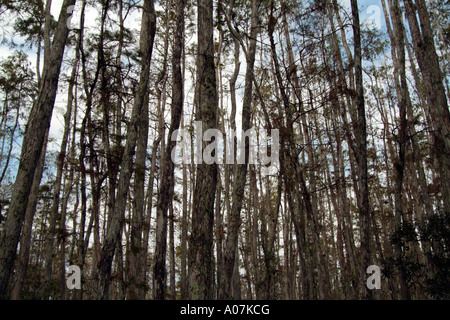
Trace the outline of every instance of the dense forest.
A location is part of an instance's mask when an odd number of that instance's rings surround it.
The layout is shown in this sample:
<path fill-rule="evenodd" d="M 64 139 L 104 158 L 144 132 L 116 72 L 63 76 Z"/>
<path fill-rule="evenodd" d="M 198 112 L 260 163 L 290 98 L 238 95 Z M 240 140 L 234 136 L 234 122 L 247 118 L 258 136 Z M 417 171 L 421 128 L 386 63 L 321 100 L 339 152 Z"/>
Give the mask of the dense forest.
<path fill-rule="evenodd" d="M 450 299 L 450 135 L 449 90 L 450 2 L 439 0 L 75 0 L 2 0 L 0 6 L 0 299 L 32 300 L 207 300 Z"/>

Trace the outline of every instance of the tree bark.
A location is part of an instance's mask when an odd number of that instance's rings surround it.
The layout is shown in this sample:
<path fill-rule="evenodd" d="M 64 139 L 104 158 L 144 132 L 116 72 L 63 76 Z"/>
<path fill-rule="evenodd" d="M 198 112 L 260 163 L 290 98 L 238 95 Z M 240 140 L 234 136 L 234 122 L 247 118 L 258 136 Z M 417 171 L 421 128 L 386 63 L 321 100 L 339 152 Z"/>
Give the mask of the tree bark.
<path fill-rule="evenodd" d="M 389 2 L 393 25 L 394 37 L 392 41 L 396 49 L 393 55 L 395 74 L 395 79 L 398 98 L 399 120 L 399 131 L 397 136 L 398 150 L 398 157 L 395 161 L 394 165 L 396 173 L 395 182 L 395 209 L 396 227 L 400 228 L 402 224 L 404 212 L 403 203 L 403 185 L 405 166 L 406 147 L 408 143 L 407 138 L 408 131 L 407 114 L 408 104 L 411 103 L 409 95 L 407 80 L 406 78 L 404 40 L 403 24 L 401 18 L 400 4 L 398 0 L 392 0 Z M 406 279 L 405 270 L 401 266 L 399 275 L 400 285 L 400 298 L 409 300 L 410 296 Z M 394 249 L 398 260 L 402 260 L 401 245 L 397 244 Z"/>
<path fill-rule="evenodd" d="M 127 299 L 132 300 L 144 298 L 145 293 L 144 289 L 146 285 L 144 273 L 146 269 L 146 248 L 143 242 L 143 235 L 145 223 L 145 188 L 146 166 L 149 126 L 149 94 L 147 91 L 144 101 L 139 119 L 138 139 L 136 149 L 136 153 L 134 179 L 134 208 L 131 219 L 130 242 L 130 249 L 127 255 L 128 263 L 128 284 Z"/>
<path fill-rule="evenodd" d="M 197 166 L 197 173 L 193 200 L 192 223 L 192 232 L 189 240 L 189 280 L 191 299 L 196 300 L 213 299 L 213 258 L 212 254 L 214 215 L 214 204 L 217 180 L 217 163 L 207 164 L 203 162 Z M 197 64 L 197 95 L 196 99 L 197 119 L 202 121 L 202 132 L 197 133 L 202 135 L 207 130 L 215 127 L 217 123 L 217 94 L 214 55 L 214 46 L 213 31 L 214 27 L 213 16 L 213 1 L 197 0 L 198 8 L 197 25 L 198 31 Z M 202 151 L 207 144 L 202 141 L 203 146 Z"/>
<path fill-rule="evenodd" d="M 411 32 L 412 40 L 416 57 L 422 76 L 428 104 L 427 110 L 432 121 L 434 146 L 434 152 L 438 162 L 438 166 L 440 177 L 441 190 L 443 203 L 443 208 L 450 208 L 450 202 L 450 113 L 443 83 L 443 75 L 439 65 L 439 61 L 435 48 L 433 32 L 431 27 L 429 14 L 424 0 L 417 0 L 415 4 L 410 0 L 404 0 L 406 15 Z M 416 13 L 418 13 L 419 23 L 417 19 Z"/>
<path fill-rule="evenodd" d="M 245 164 L 236 164 L 236 172 L 235 181 L 232 198 L 232 206 L 229 220 L 228 233 L 224 253 L 224 273 L 221 279 L 222 283 L 219 286 L 219 299 L 227 299 L 231 298 L 232 282 L 232 278 L 238 245 L 238 237 L 241 220 L 240 216 L 241 212 L 248 167 L 250 145 L 251 141 L 247 143 L 243 140 L 245 144 Z M 246 57 L 247 67 L 245 79 L 245 86 L 242 110 L 242 132 L 244 133 L 250 129 L 251 112 L 252 102 L 253 76 L 256 51 L 256 40 L 258 32 L 259 17 L 258 19 L 259 4 L 259 0 L 252 0 L 252 7 L 250 39 Z M 242 139 L 245 139 L 243 135 Z"/>
<path fill-rule="evenodd" d="M 172 87 L 172 95 L 171 122 L 168 134 L 169 139 L 164 156 L 164 160 L 161 164 L 161 180 L 157 203 L 156 245 L 155 250 L 154 281 L 154 299 L 160 300 L 165 299 L 166 292 L 166 268 L 167 226 L 167 212 L 169 205 L 169 201 L 172 201 L 174 185 L 174 163 L 172 157 L 172 152 L 176 145 L 176 137 L 173 137 L 174 132 L 179 129 L 183 108 L 184 89 L 181 62 L 184 39 L 184 14 L 185 0 L 177 1 L 176 17 L 175 41 L 173 50 L 172 65 L 173 82 Z"/>
<path fill-rule="evenodd" d="M 62 5 L 61 10 L 52 45 L 52 49 L 48 59 L 48 63 L 44 65 L 44 71 L 42 77 L 42 84 L 37 99 L 32 108 L 23 141 L 19 167 L 6 223 L 4 232 L 2 233 L 0 241 L 0 299 L 5 299 L 7 296 L 7 289 L 15 257 L 23 223 L 25 217 L 28 198 L 32 187 L 34 175 L 43 148 L 46 132 L 49 127 L 57 91 L 59 75 L 63 56 L 66 43 L 69 32 L 67 25 L 69 14 L 66 12 L 68 7 L 75 4 L 75 0 L 65 0 Z"/>
<path fill-rule="evenodd" d="M 31 242 L 32 234 L 32 227 L 38 199 L 39 186 L 41 180 L 45 162 L 46 147 L 48 142 L 48 131 L 44 142 L 43 151 L 39 160 L 37 168 L 35 172 L 35 176 L 33 180 L 33 184 L 28 201 L 27 209 L 20 244 L 20 249 L 17 264 L 16 276 L 13 283 L 11 295 L 11 300 L 22 300 L 22 290 L 25 279 L 28 266 Z"/>
<path fill-rule="evenodd" d="M 108 299 L 108 294 L 112 264 L 115 250 L 120 241 L 120 237 L 124 222 L 124 218 L 128 194 L 128 190 L 132 173 L 133 163 L 139 127 L 139 119 L 147 92 L 149 80 L 150 66 L 154 39 L 156 31 L 156 16 L 153 0 L 145 0 L 143 8 L 141 33 L 140 40 L 141 62 L 141 72 L 136 94 L 130 123 L 128 127 L 126 143 L 123 156 L 121 163 L 121 169 L 118 182 L 118 186 L 114 209 L 104 243 L 102 248 L 101 257 L 98 265 L 100 278 L 99 283 L 100 287 L 99 294 L 99 299 Z"/>
<path fill-rule="evenodd" d="M 355 104 L 357 117 L 357 121 L 355 129 L 356 150 L 355 155 L 358 168 L 358 181 L 359 191 L 356 196 L 360 199 L 358 204 L 359 208 L 361 244 L 360 248 L 361 252 L 360 289 L 361 298 L 370 299 L 372 295 L 372 291 L 368 290 L 365 286 L 366 269 L 371 265 L 371 230 L 370 226 L 371 222 L 370 215 L 371 215 L 369 197 L 367 159 L 367 143 L 366 120 L 366 113 L 364 97 L 364 92 L 362 72 L 362 61 L 361 36 L 359 14 L 358 4 L 356 0 L 351 0 L 352 19 L 354 38 L 354 63 L 355 85 Z"/>

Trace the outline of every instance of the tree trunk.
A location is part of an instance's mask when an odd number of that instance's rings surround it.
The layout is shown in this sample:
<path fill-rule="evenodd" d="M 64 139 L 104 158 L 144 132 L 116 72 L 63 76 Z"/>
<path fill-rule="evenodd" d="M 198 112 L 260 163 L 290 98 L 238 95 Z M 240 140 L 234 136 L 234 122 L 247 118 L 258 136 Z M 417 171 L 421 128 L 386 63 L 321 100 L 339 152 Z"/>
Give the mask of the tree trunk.
<path fill-rule="evenodd" d="M 59 20 L 56 29 L 52 45 L 52 49 L 48 59 L 48 63 L 44 65 L 44 71 L 42 77 L 42 84 L 37 99 L 32 108 L 23 141 L 19 167 L 13 192 L 5 228 L 0 240 L 0 299 L 5 299 L 7 296 L 7 289 L 15 257 L 27 206 L 27 201 L 32 187 L 34 175 L 43 147 L 46 133 L 49 127 L 57 90 L 60 70 L 65 47 L 69 31 L 67 27 L 67 23 L 69 15 L 67 12 L 68 7 L 75 4 L 75 0 L 65 0 L 62 5 Z"/>
<path fill-rule="evenodd" d="M 355 155 L 358 168 L 358 183 L 359 191 L 356 196 L 360 199 L 358 204 L 360 217 L 361 253 L 360 288 L 361 298 L 370 299 L 372 292 L 365 287 L 366 270 L 371 264 L 371 234 L 370 227 L 371 221 L 370 216 L 371 214 L 370 209 L 368 183 L 367 154 L 367 144 L 366 121 L 362 68 L 361 36 L 358 4 L 356 0 L 351 0 L 354 40 L 354 53 L 355 87 L 356 96 L 355 97 L 355 104 L 357 117 L 357 121 L 355 129 L 356 150 Z"/>
<path fill-rule="evenodd" d="M 219 299 L 228 299 L 231 297 L 232 283 L 232 278 L 238 245 L 238 235 L 241 222 L 241 211 L 248 167 L 250 145 L 251 141 L 245 143 L 245 138 L 243 134 L 242 138 L 245 145 L 244 164 L 236 164 L 236 173 L 232 199 L 232 205 L 229 219 L 230 223 L 228 227 L 228 233 L 224 253 L 224 273 L 221 279 L 223 281 L 219 286 Z M 246 57 L 247 61 L 247 67 L 245 79 L 245 87 L 242 111 L 242 132 L 244 133 L 250 129 L 251 111 L 252 104 L 253 74 L 256 51 L 256 40 L 258 32 L 259 17 L 258 19 L 259 0 L 253 0 L 252 5 L 252 10 L 250 39 Z"/>
<path fill-rule="evenodd" d="M 25 279 L 28 266 L 31 242 L 32 234 L 32 226 L 38 200 L 39 187 L 45 162 L 46 147 L 48 142 L 48 131 L 44 142 L 43 151 L 40 157 L 33 181 L 33 185 L 29 197 L 20 244 L 20 250 L 18 258 L 16 274 L 12 288 L 11 296 L 11 300 L 22 300 L 22 290 Z"/>
<path fill-rule="evenodd" d="M 44 283 L 48 286 L 51 282 L 53 259 L 56 241 L 55 237 L 56 235 L 56 227 L 58 219 L 58 215 L 60 200 L 61 185 L 62 183 L 63 167 L 65 162 L 68 139 L 70 130 L 72 110 L 74 95 L 74 88 L 79 59 L 79 42 L 77 42 L 76 52 L 76 56 L 72 67 L 72 71 L 69 82 L 67 108 L 64 117 L 64 129 L 57 162 L 57 169 L 54 186 L 53 201 L 50 214 L 50 230 L 49 238 L 47 243 L 44 279 Z M 50 293 L 46 290 L 48 292 L 44 292 L 44 298 L 48 298 Z"/>
<path fill-rule="evenodd" d="M 143 7 L 140 43 L 141 57 L 141 72 L 136 94 L 130 123 L 128 127 L 126 143 L 123 156 L 121 163 L 121 169 L 119 177 L 117 193 L 114 210 L 103 246 L 100 260 L 98 265 L 100 278 L 99 283 L 100 287 L 99 296 L 100 299 L 108 299 L 108 294 L 112 263 L 116 246 L 120 244 L 120 240 L 121 231 L 123 226 L 129 186 L 132 173 L 133 163 L 139 128 L 139 119 L 147 92 L 149 80 L 150 66 L 154 39 L 156 31 L 156 16 L 153 0 L 146 0 Z"/>
<path fill-rule="evenodd" d="M 411 103 L 409 96 L 408 86 L 406 77 L 405 62 L 405 57 L 403 31 L 403 24 L 401 20 L 401 15 L 400 6 L 397 0 L 390 0 L 390 6 L 391 16 L 393 24 L 394 37 L 393 42 L 396 48 L 396 55 L 393 56 L 395 76 L 400 78 L 395 79 L 398 98 L 399 118 L 400 116 L 399 132 L 397 137 L 398 149 L 398 157 L 394 164 L 396 172 L 395 183 L 395 209 L 396 227 L 401 228 L 404 213 L 403 202 L 403 185 L 405 166 L 405 160 L 406 152 L 408 127 L 407 118 L 407 104 Z M 399 275 L 400 285 L 400 299 L 410 299 L 409 291 L 406 281 L 405 269 L 401 266 Z M 398 260 L 402 260 L 402 249 L 399 243 L 394 248 Z"/>
<path fill-rule="evenodd" d="M 149 93 L 147 92 L 143 103 L 139 121 L 138 138 L 136 152 L 134 179 L 134 209 L 131 220 L 130 241 L 130 248 L 127 257 L 129 263 L 128 270 L 128 284 L 127 299 L 132 300 L 144 298 L 144 289 L 146 284 L 144 275 L 146 268 L 146 248 L 143 242 L 143 235 L 145 223 L 145 188 L 146 166 L 149 127 Z"/>
<path fill-rule="evenodd" d="M 429 105 L 427 109 L 432 122 L 433 132 L 432 132 L 435 155 L 438 161 L 438 166 L 440 177 L 443 208 L 450 208 L 450 202 L 450 113 L 443 83 L 443 75 L 439 65 L 439 61 L 435 48 L 433 32 L 430 22 L 429 14 L 424 0 L 417 0 L 415 6 L 412 0 L 404 0 L 405 7 L 411 33 L 414 50 L 419 67 L 422 74 L 427 100 Z M 416 7 L 419 19 L 420 27 L 416 16 Z"/>
<path fill-rule="evenodd" d="M 177 4 L 176 12 L 177 16 L 176 20 L 175 41 L 173 51 L 172 64 L 173 74 L 172 97 L 171 122 L 168 134 L 169 139 L 164 156 L 164 160 L 161 164 L 161 180 L 157 203 L 157 217 L 155 254 L 154 277 L 154 299 L 165 300 L 166 282 L 166 269 L 165 265 L 166 259 L 167 233 L 167 213 L 169 202 L 173 199 L 169 196 L 173 194 L 174 182 L 174 163 L 172 157 L 172 152 L 176 145 L 176 137 L 173 137 L 174 132 L 179 129 L 183 108 L 183 99 L 184 95 L 183 86 L 183 78 L 181 65 L 182 51 L 184 42 L 183 38 L 184 34 L 184 10 L 185 4 L 184 0 L 179 0 Z"/>
<path fill-rule="evenodd" d="M 181 264 L 180 279 L 181 283 L 180 288 L 180 296 L 182 300 L 185 300 L 188 296 L 187 266 L 187 251 L 188 225 L 188 183 L 187 166 L 184 162 L 182 165 L 183 182 L 182 185 L 182 198 L 183 204 L 182 209 L 181 232 L 181 259 L 180 266 Z M 182 121 L 182 126 L 184 130 L 184 121 Z"/>
<path fill-rule="evenodd" d="M 217 180 L 217 163 L 208 164 L 203 161 L 197 168 L 197 173 L 194 193 L 192 217 L 192 231 L 189 243 L 189 279 L 191 299 L 196 300 L 213 299 L 213 258 L 212 254 L 214 215 L 214 204 Z M 207 130 L 215 127 L 217 123 L 217 95 L 214 56 L 214 50 L 213 31 L 214 27 L 213 16 L 213 2 L 205 0 L 198 0 L 198 20 L 197 83 L 197 97 L 196 101 L 197 113 L 197 119 L 202 122 L 202 131 L 197 134 L 202 134 Z M 202 150 L 206 147 L 206 143 L 202 141 Z"/>

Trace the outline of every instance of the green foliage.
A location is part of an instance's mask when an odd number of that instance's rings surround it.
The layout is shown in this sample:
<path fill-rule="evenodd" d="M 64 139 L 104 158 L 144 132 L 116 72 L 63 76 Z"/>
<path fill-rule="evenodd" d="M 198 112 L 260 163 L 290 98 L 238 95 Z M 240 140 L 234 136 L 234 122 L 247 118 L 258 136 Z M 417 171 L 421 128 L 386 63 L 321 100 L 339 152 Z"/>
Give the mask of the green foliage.
<path fill-rule="evenodd" d="M 0 90 L 4 93 L 9 93 L 21 89 L 25 89 L 26 93 L 33 94 L 35 91 L 35 83 L 33 83 L 34 73 L 29 66 L 31 65 L 26 54 L 22 51 L 16 51 L 11 55 L 6 58 L 0 61 Z"/>
<path fill-rule="evenodd" d="M 402 223 L 402 225 L 398 227 L 392 235 L 390 241 L 392 245 L 400 245 L 407 250 L 408 250 L 407 243 L 410 242 L 417 242 L 418 238 L 418 235 L 413 224 L 407 221 L 406 221 Z"/>
<path fill-rule="evenodd" d="M 426 280 L 428 292 L 434 297 L 440 299 L 450 299 L 450 212 L 445 212 L 444 214 L 431 216 L 431 217 L 423 222 L 421 228 L 421 234 L 422 240 L 431 244 L 432 248 L 431 252 L 429 254 L 429 258 L 435 270 L 434 275 Z"/>
<path fill-rule="evenodd" d="M 372 29 L 362 30 L 361 37 L 362 35 L 362 42 L 363 58 L 370 61 L 375 59 L 384 53 L 388 47 L 389 44 L 387 39 L 386 34 L 384 34 L 380 31 L 376 29 L 370 30 Z"/>
<path fill-rule="evenodd" d="M 0 184 L 3 188 L 5 182 L 10 175 L 11 171 L 15 170 L 12 164 L 16 151 L 14 148 L 14 140 L 18 138 L 22 133 L 21 120 L 25 121 L 28 117 L 31 106 L 36 95 L 37 89 L 36 83 L 34 79 L 34 72 L 31 70 L 27 55 L 21 51 L 15 51 L 13 54 L 0 60 L 0 101 L 2 108 L 0 122 L 0 145 L 2 145 L 0 156 Z M 0 191 L 0 197 L 5 197 L 4 190 Z"/>
<path fill-rule="evenodd" d="M 437 213 L 420 221 L 415 225 L 409 222 L 403 222 L 390 237 L 391 245 L 400 246 L 402 252 L 401 257 L 396 257 L 388 256 L 381 260 L 383 275 L 389 278 L 401 270 L 403 272 L 410 287 L 419 286 L 424 286 L 428 294 L 432 297 L 438 299 L 450 299 L 450 212 Z M 426 263 L 420 262 L 419 257 L 414 252 L 410 252 L 410 248 L 420 243 L 424 248 L 428 248 Z"/>
<path fill-rule="evenodd" d="M 16 32 L 26 40 L 26 44 L 30 47 L 39 42 L 43 37 L 45 18 L 45 1 L 41 0 L 16 1 L 9 1 L 8 9 L 17 14 L 16 18 L 14 20 L 13 26 Z M 51 17 L 50 25 L 52 30 L 56 27 L 56 21 Z"/>

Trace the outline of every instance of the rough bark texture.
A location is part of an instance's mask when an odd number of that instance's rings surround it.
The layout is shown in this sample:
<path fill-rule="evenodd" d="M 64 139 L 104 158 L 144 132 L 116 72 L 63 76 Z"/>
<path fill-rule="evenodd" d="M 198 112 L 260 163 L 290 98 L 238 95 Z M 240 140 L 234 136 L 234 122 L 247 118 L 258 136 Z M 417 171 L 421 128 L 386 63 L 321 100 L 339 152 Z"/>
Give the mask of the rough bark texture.
<path fill-rule="evenodd" d="M 6 292 L 10 277 L 26 211 L 28 197 L 32 187 L 34 175 L 42 150 L 46 133 L 49 127 L 57 90 L 60 70 L 65 47 L 69 31 L 67 24 L 68 17 L 67 8 L 71 5 L 75 5 L 75 0 L 65 0 L 62 5 L 59 20 L 56 28 L 52 45 L 52 49 L 44 69 L 42 77 L 42 84 L 37 99 L 32 108 L 23 141 L 19 167 L 5 227 L 0 239 L 0 299 L 6 298 Z"/>
<path fill-rule="evenodd" d="M 407 142 L 407 133 L 408 129 L 407 116 L 407 109 L 410 102 L 406 76 L 405 63 L 405 56 L 403 30 L 403 24 L 401 20 L 401 12 L 398 0 L 392 0 L 390 4 L 391 14 L 393 23 L 394 37 L 394 42 L 396 49 L 396 53 L 393 57 L 396 76 L 395 80 L 398 97 L 398 105 L 400 121 L 397 139 L 398 147 L 398 158 L 395 164 L 396 175 L 395 184 L 395 211 L 397 228 L 399 228 L 403 220 L 404 211 L 403 204 L 403 185 L 405 169 L 405 161 Z M 399 277 L 400 283 L 400 287 L 401 299 L 410 299 L 406 281 L 405 269 L 401 268 Z M 401 247 L 396 244 L 395 249 L 397 259 L 401 259 Z"/>
<path fill-rule="evenodd" d="M 236 169 L 235 182 L 232 197 L 232 204 L 229 222 L 228 233 L 224 253 L 224 276 L 221 278 L 222 282 L 219 286 L 219 299 L 231 299 L 232 279 L 238 245 L 238 236 L 241 223 L 241 213 L 248 168 L 250 140 L 247 144 L 244 140 L 245 146 L 245 164 L 236 164 Z M 247 67 L 245 78 L 245 86 L 242 110 L 242 133 L 251 128 L 252 100 L 253 94 L 253 74 L 256 51 L 256 40 L 258 32 L 259 17 L 258 19 L 259 0 L 255 0 L 252 3 L 250 39 L 246 57 Z"/>
<path fill-rule="evenodd" d="M 213 240 L 214 208 L 214 204 L 217 180 L 217 167 L 215 163 L 209 165 L 203 161 L 197 167 L 197 173 L 193 199 L 192 224 L 192 231 L 189 241 L 189 274 L 190 298 L 196 300 L 213 299 L 213 258 L 212 254 Z M 217 96 L 214 54 L 213 23 L 213 1 L 198 0 L 198 20 L 197 85 L 197 97 L 196 101 L 197 113 L 197 120 L 202 121 L 202 130 L 199 134 L 203 135 L 204 131 L 216 127 L 217 111 Z M 202 141 L 204 148 L 208 143 Z"/>
<path fill-rule="evenodd" d="M 41 180 L 45 162 L 45 152 L 48 140 L 48 131 L 47 136 L 44 141 L 43 152 L 42 152 L 35 172 L 35 176 L 33 180 L 33 184 L 28 201 L 25 219 L 20 243 L 21 247 L 19 252 L 17 265 L 16 274 L 13 284 L 11 294 L 11 300 L 22 300 L 22 290 L 26 276 L 28 265 L 32 234 L 32 230 L 34 215 L 35 215 L 38 198 L 39 185 Z"/>
<path fill-rule="evenodd" d="M 108 294 L 112 264 L 116 247 L 121 244 L 120 237 L 124 222 L 127 201 L 130 181 L 133 170 L 133 160 L 137 141 L 139 126 L 139 118 L 144 103 L 148 88 L 150 67 L 153 45 L 156 29 L 156 16 L 153 0 L 145 0 L 142 15 L 142 23 L 140 41 L 141 65 L 141 72 L 136 94 L 130 123 L 128 127 L 126 143 L 121 164 L 121 168 L 117 188 L 117 194 L 113 213 L 102 249 L 101 256 L 98 266 L 99 270 L 99 299 L 108 299 Z"/>
<path fill-rule="evenodd" d="M 360 272 L 361 298 L 371 298 L 371 291 L 366 288 L 365 284 L 366 270 L 371 264 L 371 254 L 370 211 L 368 181 L 367 156 L 367 139 L 366 116 L 362 70 L 361 34 L 358 4 L 356 0 L 351 0 L 352 15 L 353 23 L 354 60 L 355 88 L 355 103 L 357 118 L 355 134 L 356 150 L 355 154 L 358 170 L 358 186 L 359 191 L 357 197 L 360 199 L 358 205 L 359 207 L 361 243 L 361 268 Z"/>
<path fill-rule="evenodd" d="M 433 126 L 434 152 L 438 161 L 443 203 L 443 207 L 446 211 L 450 206 L 450 113 L 444 86 L 443 81 L 443 75 L 439 65 L 439 61 L 436 51 L 429 15 L 426 4 L 424 0 L 417 0 L 415 4 L 410 0 L 404 0 L 406 14 L 411 33 L 414 50 L 419 67 L 422 74 L 425 92 L 428 104 L 427 110 L 431 119 L 431 125 Z M 418 22 L 416 14 L 418 14 L 419 20 Z"/>
<path fill-rule="evenodd" d="M 164 154 L 165 158 L 161 167 L 161 182 L 158 195 L 157 206 L 156 244 L 155 253 L 154 278 L 154 299 L 165 299 L 166 291 L 166 266 L 167 228 L 167 211 L 169 206 L 169 202 L 173 201 L 172 197 L 174 185 L 174 163 L 172 157 L 172 152 L 176 145 L 176 137 L 172 137 L 174 131 L 179 129 L 183 108 L 183 98 L 184 94 L 183 85 L 183 78 L 181 64 L 182 53 L 184 41 L 183 42 L 184 28 L 184 14 L 185 0 L 179 0 L 177 2 L 176 15 L 177 13 L 175 32 L 175 41 L 173 50 L 172 65 L 173 82 L 172 87 L 172 95 L 171 122 L 168 134 L 169 140 Z"/>

